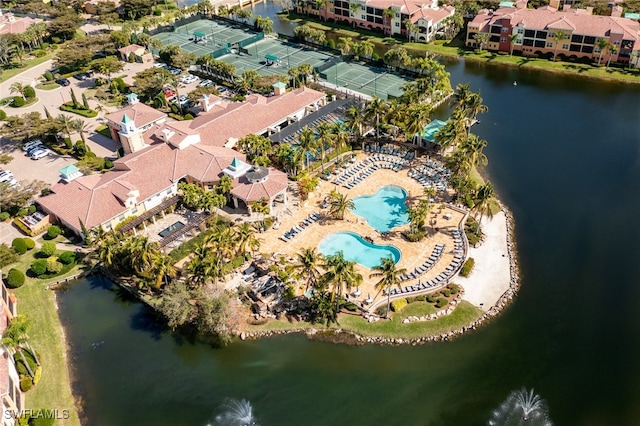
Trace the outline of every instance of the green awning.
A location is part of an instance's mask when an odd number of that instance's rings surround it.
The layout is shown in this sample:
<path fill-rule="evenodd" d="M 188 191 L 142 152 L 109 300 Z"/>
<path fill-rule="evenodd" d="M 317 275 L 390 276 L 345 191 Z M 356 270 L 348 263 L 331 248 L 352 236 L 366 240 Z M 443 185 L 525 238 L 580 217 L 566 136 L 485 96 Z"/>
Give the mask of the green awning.
<path fill-rule="evenodd" d="M 60 174 L 67 176 L 68 176 L 79 171 L 79 169 L 74 165 L 68 165 L 59 170 Z"/>
<path fill-rule="evenodd" d="M 266 59 L 271 61 L 276 62 L 280 60 L 280 58 L 274 55 L 268 54 L 264 56 Z"/>
<path fill-rule="evenodd" d="M 207 37 L 206 36 L 206 34 L 201 32 L 196 31 L 192 34 L 196 37 L 203 38 Z"/>

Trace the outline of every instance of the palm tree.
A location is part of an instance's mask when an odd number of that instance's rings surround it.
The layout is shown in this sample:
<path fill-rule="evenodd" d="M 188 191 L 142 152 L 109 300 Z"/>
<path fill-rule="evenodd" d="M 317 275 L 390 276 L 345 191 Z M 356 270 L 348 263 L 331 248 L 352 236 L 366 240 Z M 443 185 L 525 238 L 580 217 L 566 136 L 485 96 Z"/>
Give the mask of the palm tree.
<path fill-rule="evenodd" d="M 126 259 L 129 267 L 139 275 L 143 275 L 151 268 L 155 261 L 161 254 L 158 243 L 152 242 L 145 236 L 137 236 L 135 237 L 131 237 L 125 241 L 124 247 L 127 254 Z"/>
<path fill-rule="evenodd" d="M 388 318 L 390 307 L 390 291 L 393 286 L 400 286 L 401 283 L 400 276 L 406 273 L 406 269 L 404 268 L 396 269 L 396 263 L 390 255 L 381 259 L 381 263 L 371 268 L 377 272 L 375 272 L 370 274 L 370 278 L 375 278 L 379 277 L 381 278 L 375 285 L 376 289 L 381 290 L 385 289 L 387 294 L 387 306 L 385 318 Z"/>
<path fill-rule="evenodd" d="M 308 126 L 304 126 L 299 135 L 298 140 L 298 145 L 295 150 L 303 156 L 305 169 L 308 168 L 309 155 L 316 152 L 317 145 L 314 133 Z"/>
<path fill-rule="evenodd" d="M 347 56 L 351 50 L 353 45 L 353 39 L 350 37 L 340 37 L 338 41 L 338 46 L 340 49 L 342 56 Z"/>
<path fill-rule="evenodd" d="M 345 212 L 348 210 L 353 210 L 355 206 L 354 202 L 345 195 L 340 193 L 335 189 L 331 191 L 329 204 L 330 208 L 330 215 L 335 218 L 340 220 L 344 220 Z"/>
<path fill-rule="evenodd" d="M 423 103 L 416 103 L 410 105 L 407 113 L 405 127 L 405 138 L 407 141 L 411 138 L 414 143 L 426 126 L 430 121 L 429 116 L 430 112 L 430 108 L 429 104 Z"/>
<path fill-rule="evenodd" d="M 345 116 L 347 120 L 345 123 L 347 127 L 354 136 L 356 140 L 361 139 L 363 135 L 363 127 L 365 123 L 365 116 L 361 107 L 353 105 L 347 109 L 345 113 Z M 362 140 L 362 149 L 364 149 L 364 140 Z"/>
<path fill-rule="evenodd" d="M 90 126 L 85 120 L 78 118 L 79 119 L 72 120 L 71 127 L 74 131 L 78 132 L 83 143 L 86 145 L 85 134 L 85 133 L 89 131 Z"/>
<path fill-rule="evenodd" d="M 243 256 L 247 253 L 251 254 L 259 248 L 261 244 L 261 240 L 256 237 L 255 233 L 255 229 L 250 223 L 244 223 L 239 226 L 234 227 L 236 244 L 236 256 Z"/>
<path fill-rule="evenodd" d="M 379 136 L 380 118 L 384 113 L 387 106 L 384 100 L 381 99 L 375 96 L 365 105 L 365 117 L 375 126 L 377 139 Z"/>
<path fill-rule="evenodd" d="M 491 202 L 493 198 L 494 194 L 494 190 L 492 184 L 489 182 L 484 183 L 486 184 L 480 186 L 477 190 L 474 197 L 474 205 L 473 210 L 479 214 L 478 223 L 480 223 L 484 215 L 491 217 L 493 216 L 493 212 L 491 208 Z"/>
<path fill-rule="evenodd" d="M 367 40 L 363 40 L 363 41 L 359 43 L 359 54 L 363 55 L 364 57 L 369 58 L 372 56 L 374 49 L 374 45 L 371 41 Z"/>
<path fill-rule="evenodd" d="M 554 53 L 554 54 L 553 60 L 556 61 L 557 51 L 561 41 L 565 39 L 565 34 L 561 31 L 557 31 L 552 34 L 552 36 L 555 42 Z"/>
<path fill-rule="evenodd" d="M 464 107 L 464 109 L 468 119 L 467 122 L 467 132 L 469 135 L 471 127 L 476 119 L 478 114 L 488 112 L 488 107 L 483 104 L 483 99 L 479 93 L 471 93 L 470 97 Z"/>
<path fill-rule="evenodd" d="M 476 134 L 471 134 L 467 140 L 459 147 L 462 152 L 468 159 L 470 166 L 475 168 L 480 165 L 484 166 L 488 163 L 488 159 L 484 153 L 483 154 L 483 150 L 487 145 L 487 141 L 479 138 Z"/>
<path fill-rule="evenodd" d="M 608 40 L 604 38 L 599 38 L 596 43 L 596 45 L 599 50 L 598 66 L 600 65 L 603 54 L 604 51 L 608 48 L 609 44 Z"/>
<path fill-rule="evenodd" d="M 618 51 L 617 47 L 613 44 L 610 44 L 608 48 L 609 52 L 609 55 L 606 68 L 608 69 L 612 58 Z"/>
<path fill-rule="evenodd" d="M 322 254 L 317 252 L 315 248 L 303 248 L 302 251 L 296 254 L 296 261 L 293 268 L 297 271 L 298 278 L 305 280 L 306 286 L 310 286 L 315 287 L 319 284 L 319 280 L 321 276 L 320 269 L 320 265 L 323 260 Z"/>
<path fill-rule="evenodd" d="M 479 51 L 483 50 L 484 46 L 490 39 L 491 35 L 488 33 L 476 33 L 473 37 L 476 42 L 478 43 L 479 47 Z"/>
<path fill-rule="evenodd" d="M 335 145 L 335 135 L 333 134 L 332 127 L 331 123 L 327 122 L 322 122 L 317 128 L 317 143 L 319 146 L 321 153 L 321 163 L 322 171 L 324 171 L 324 165 L 326 154 L 327 149 L 332 149 Z"/>
<path fill-rule="evenodd" d="M 514 55 L 513 54 L 514 46 L 519 37 L 519 36 L 516 32 L 515 34 L 511 34 L 509 37 L 510 51 L 510 56 Z"/>
<path fill-rule="evenodd" d="M 453 95 L 453 106 L 457 108 L 464 109 L 469 102 L 470 96 L 471 98 L 472 93 L 470 89 L 470 83 L 461 84 L 463 83 L 457 85 L 455 91 Z"/>
<path fill-rule="evenodd" d="M 152 283 L 153 290 L 157 291 L 164 285 L 168 285 L 168 279 L 175 277 L 177 273 L 172 260 L 168 256 L 160 255 L 154 260 L 148 271 L 148 277 L 153 279 Z"/>
<path fill-rule="evenodd" d="M 343 289 L 349 291 L 351 287 L 361 285 L 363 278 L 355 269 L 355 262 L 345 259 L 342 251 L 340 251 L 334 255 L 325 256 L 325 266 L 326 272 L 323 278 L 324 283 L 333 287 L 333 295 L 336 300 L 336 312 L 339 312 L 339 306 Z"/>
<path fill-rule="evenodd" d="M 56 123 L 64 128 L 65 131 L 69 139 L 71 139 L 71 131 L 73 128 L 73 121 L 74 121 L 70 116 L 63 114 L 59 114 L 56 118 Z"/>
<path fill-rule="evenodd" d="M 347 146 L 348 142 L 349 142 L 350 136 L 349 132 L 344 123 L 337 121 L 331 124 L 332 130 L 334 137 L 334 142 L 335 148 L 339 150 Z"/>
<path fill-rule="evenodd" d="M 384 9 L 382 13 L 382 17 L 384 21 L 388 26 L 388 28 L 385 28 L 385 33 L 390 34 L 391 34 L 391 28 L 392 20 L 395 15 L 395 11 L 390 7 L 385 9 Z"/>
<path fill-rule="evenodd" d="M 27 86 L 19 82 L 15 82 L 11 85 L 9 90 L 11 94 L 19 94 L 23 99 L 27 99 L 25 97 L 25 90 Z"/>

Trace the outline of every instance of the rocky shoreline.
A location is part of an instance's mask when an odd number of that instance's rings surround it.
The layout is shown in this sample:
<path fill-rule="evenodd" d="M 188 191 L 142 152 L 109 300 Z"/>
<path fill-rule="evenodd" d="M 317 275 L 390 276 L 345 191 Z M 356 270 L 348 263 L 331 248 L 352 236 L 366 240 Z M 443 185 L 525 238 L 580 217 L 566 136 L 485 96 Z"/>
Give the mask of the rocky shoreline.
<path fill-rule="evenodd" d="M 249 340 L 295 333 L 305 333 L 308 338 L 339 343 L 360 345 L 365 344 L 392 345 L 415 345 L 433 342 L 452 340 L 467 332 L 475 330 L 484 325 L 497 316 L 509 305 L 517 294 L 520 286 L 520 272 L 517 259 L 517 248 L 515 238 L 515 223 L 511 212 L 503 205 L 501 210 L 505 213 L 507 234 L 506 233 L 510 273 L 509 287 L 492 307 L 470 324 L 459 329 L 444 333 L 416 338 L 394 338 L 362 336 L 342 329 L 304 329 L 276 330 L 249 332 L 243 332 L 238 336 L 243 340 Z"/>

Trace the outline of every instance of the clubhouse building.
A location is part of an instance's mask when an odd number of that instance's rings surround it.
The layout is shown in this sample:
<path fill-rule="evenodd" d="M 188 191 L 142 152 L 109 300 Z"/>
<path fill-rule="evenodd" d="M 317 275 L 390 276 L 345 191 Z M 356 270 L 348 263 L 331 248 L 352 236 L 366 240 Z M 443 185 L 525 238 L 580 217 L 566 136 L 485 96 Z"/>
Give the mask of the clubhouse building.
<path fill-rule="evenodd" d="M 561 10 L 558 0 L 552 0 L 549 6 L 544 6 L 537 9 L 527 9 L 527 0 L 518 0 L 513 6 L 500 8 L 495 11 L 483 9 L 467 26 L 466 45 L 470 47 L 480 47 L 475 34 L 490 34 L 489 40 L 483 47 L 491 51 L 518 52 L 525 56 L 562 55 L 569 59 L 587 59 L 595 61 L 611 61 L 624 63 L 637 62 L 637 53 L 640 48 L 640 25 L 638 21 L 621 17 L 621 9 L 615 7 L 611 16 L 602 16 L 592 15 L 592 8 L 575 9 L 565 4 Z M 604 48 L 601 40 L 607 41 L 609 47 Z M 563 38 L 559 39 L 557 34 L 562 34 Z"/>
<path fill-rule="evenodd" d="M 131 104 L 106 116 L 113 138 L 121 143 L 126 155 L 114 162 L 114 169 L 106 173 L 79 177 L 67 183 L 59 183 L 52 188 L 52 193 L 37 200 L 43 211 L 50 214 L 53 222 L 59 222 L 81 236 L 82 224 L 88 229 L 99 226 L 109 231 L 130 216 L 152 215 L 158 207 L 177 200 L 179 182 L 183 181 L 197 184 L 208 190 L 213 189 L 223 175 L 228 175 L 233 180 L 232 200 L 236 208 L 245 207 L 251 212 L 251 204 L 263 200 L 273 203 L 278 202 L 287 203 L 287 174 L 273 168 L 255 167 L 247 163 L 244 155 L 233 148 L 239 140 L 250 134 L 268 135 L 318 109 L 326 102 L 325 94 L 305 87 L 287 92 L 277 86 L 275 96 L 269 97 L 253 94 L 248 96 L 244 102 L 234 102 L 211 95 L 202 97 L 200 104 L 201 112 L 194 120 L 172 121 L 162 113 L 137 101 L 136 97 L 130 97 Z"/>
<path fill-rule="evenodd" d="M 314 15 L 331 22 L 341 22 L 355 27 L 372 30 L 378 29 L 389 35 L 403 35 L 414 40 L 425 41 L 431 41 L 445 24 L 446 19 L 454 14 L 455 10 L 452 6 L 439 7 L 437 0 L 330 0 L 319 8 L 315 1 L 297 4 L 297 12 Z M 405 22 L 409 22 L 415 26 L 409 35 Z"/>

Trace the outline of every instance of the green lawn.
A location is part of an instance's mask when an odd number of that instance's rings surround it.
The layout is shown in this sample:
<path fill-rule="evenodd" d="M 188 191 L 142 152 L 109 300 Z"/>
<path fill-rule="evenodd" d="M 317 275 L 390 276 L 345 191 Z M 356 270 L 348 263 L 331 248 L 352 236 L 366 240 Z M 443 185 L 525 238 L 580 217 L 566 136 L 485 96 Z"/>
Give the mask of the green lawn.
<path fill-rule="evenodd" d="M 41 83 L 36 85 L 37 90 L 38 89 L 45 90 L 52 90 L 57 88 L 61 86 L 60 85 L 54 82 L 48 82 L 46 83 Z"/>
<path fill-rule="evenodd" d="M 19 313 L 24 314 L 29 318 L 30 326 L 29 332 L 30 342 L 38 352 L 43 366 L 43 374 L 40 382 L 26 394 L 26 408 L 36 409 L 41 408 L 68 409 L 70 413 L 70 419 L 56 420 L 56 425 L 76 426 L 80 424 L 72 393 L 67 361 L 67 349 L 64 342 L 63 331 L 57 311 L 54 292 L 46 289 L 46 281 L 26 278 L 30 281 L 14 292 L 18 299 L 17 309 Z M 64 274 L 69 276 L 79 272 L 79 266 Z"/>
<path fill-rule="evenodd" d="M 437 310 L 431 304 L 424 302 L 415 302 L 407 306 L 399 313 L 392 314 L 392 320 L 383 320 L 373 323 L 369 323 L 360 316 L 350 315 L 341 315 L 339 319 L 339 325 L 332 324 L 330 328 L 334 329 L 338 328 L 368 337 L 401 338 L 415 338 L 436 335 L 458 329 L 469 324 L 482 315 L 483 311 L 463 300 L 456 308 L 452 314 L 435 320 L 402 324 L 402 319 L 411 316 L 420 316 L 433 313 Z M 322 330 L 328 328 L 322 324 L 313 325 L 305 322 L 289 322 L 285 320 L 270 321 L 262 325 L 248 327 L 248 331 L 267 331 L 305 329 L 313 328 Z"/>
<path fill-rule="evenodd" d="M 5 81 L 10 78 L 35 66 L 43 63 L 50 59 L 52 59 L 55 54 L 55 48 L 47 54 L 43 56 L 34 58 L 26 61 L 21 66 L 17 66 L 13 68 L 3 68 L 0 76 L 2 81 Z"/>

